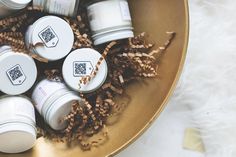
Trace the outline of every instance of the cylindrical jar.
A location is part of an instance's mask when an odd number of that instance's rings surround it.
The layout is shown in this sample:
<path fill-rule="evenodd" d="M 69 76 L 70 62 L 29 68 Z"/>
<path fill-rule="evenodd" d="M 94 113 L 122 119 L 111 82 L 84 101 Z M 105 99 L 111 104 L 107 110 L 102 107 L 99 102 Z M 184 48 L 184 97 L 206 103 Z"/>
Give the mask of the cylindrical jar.
<path fill-rule="evenodd" d="M 54 16 L 44 16 L 36 21 L 33 25 L 29 26 L 28 30 L 26 32 L 25 37 L 25 41 L 26 45 L 32 53 L 34 53 L 37 55 L 50 61 L 55 61 L 63 58 L 71 51 L 74 41 L 74 35 L 72 30 L 69 24 L 64 20 L 58 17 Z"/>
<path fill-rule="evenodd" d="M 38 83 L 35 88 L 32 95 L 32 98 L 35 104 L 36 108 L 43 117 L 45 121 L 49 124 L 49 126 L 55 130 L 60 130 L 65 129 L 67 123 L 62 119 L 70 113 L 73 102 L 78 101 L 81 105 L 83 104 L 81 98 L 74 92 L 68 89 L 63 83 L 50 81 L 45 79 Z"/>
<path fill-rule="evenodd" d="M 33 105 L 31 101 L 27 98 L 23 96 L 4 96 L 0 98 L 0 151 L 6 153 L 18 153 L 23 152 L 32 148 L 34 145 L 36 141 L 36 137 L 37 133 L 36 128 L 35 113 Z"/>
<path fill-rule="evenodd" d="M 92 32 L 92 37 L 94 40 L 94 44 L 97 45 L 101 44 L 115 40 L 123 39 L 132 37 L 134 36 L 130 13 L 129 6 L 127 0 L 104 0 L 92 4 L 87 7 L 88 16 L 91 30 Z"/>
<path fill-rule="evenodd" d="M 43 8 L 44 11 L 48 13 L 60 15 L 68 16 L 72 17 L 76 15 L 78 10 L 79 4 L 79 0 L 33 0 L 33 6 L 39 7 Z"/>
<path fill-rule="evenodd" d="M 29 56 L 25 54 L 21 53 L 13 52 L 10 46 L 3 46 L 1 47 L 0 48 L 0 83 L 0 91 L 9 95 L 18 95 L 24 93 L 30 89 L 33 85 L 36 80 L 37 76 L 37 70 L 36 65 L 33 59 Z"/>
<path fill-rule="evenodd" d="M 2 18 L 11 14 L 26 7 L 31 1 L 32 0 L 0 0 L 0 18 Z"/>
<path fill-rule="evenodd" d="M 63 64 L 62 71 L 63 77 L 67 85 L 72 89 L 79 92 L 84 93 L 88 93 L 93 92 L 103 85 L 107 77 L 108 71 L 108 67 L 106 62 L 105 59 L 101 60 L 102 56 L 100 53 L 93 49 L 89 48 L 81 48 L 83 49 L 78 49 L 70 53 L 65 60 Z M 88 76 L 92 77 L 90 81 L 86 84 L 80 83 L 80 80 L 85 77 L 86 77 Z M 96 69 L 97 69 L 95 76 L 92 76 L 94 72 Z M 100 64 L 99 62 L 98 70 L 97 68 L 97 64 L 100 60 L 101 62 Z"/>

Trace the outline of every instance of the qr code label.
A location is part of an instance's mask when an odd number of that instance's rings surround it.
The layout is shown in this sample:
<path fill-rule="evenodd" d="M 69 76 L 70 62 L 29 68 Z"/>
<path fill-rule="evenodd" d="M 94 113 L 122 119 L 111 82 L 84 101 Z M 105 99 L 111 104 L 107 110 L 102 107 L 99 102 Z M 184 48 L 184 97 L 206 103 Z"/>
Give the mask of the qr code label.
<path fill-rule="evenodd" d="M 25 76 L 23 71 L 21 67 L 19 66 L 21 65 L 15 65 L 14 67 L 10 68 L 7 72 L 8 77 L 10 81 L 11 81 L 13 85 L 19 85 L 24 84 L 22 83 L 26 80 L 26 76 Z"/>
<path fill-rule="evenodd" d="M 93 70 L 93 66 L 92 66 L 91 62 L 85 61 L 82 61 L 78 62 L 74 62 L 73 69 L 75 78 L 76 77 L 83 77 L 91 74 Z"/>
<path fill-rule="evenodd" d="M 40 38 L 46 46 L 50 48 L 51 47 L 55 47 L 59 41 L 59 39 L 54 30 L 49 26 L 47 27 L 40 32 L 39 35 Z"/>

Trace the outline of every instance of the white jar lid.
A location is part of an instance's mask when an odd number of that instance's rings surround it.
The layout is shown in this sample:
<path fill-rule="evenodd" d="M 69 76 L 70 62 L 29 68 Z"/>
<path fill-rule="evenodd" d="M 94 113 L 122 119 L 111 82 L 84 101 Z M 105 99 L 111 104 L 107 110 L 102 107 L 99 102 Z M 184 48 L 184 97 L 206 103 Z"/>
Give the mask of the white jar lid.
<path fill-rule="evenodd" d="M 66 125 L 67 125 L 66 121 L 62 121 L 64 117 L 68 115 L 70 113 L 72 105 L 73 105 L 73 101 L 79 101 L 80 103 L 82 102 L 80 97 L 72 92 L 71 92 L 67 94 L 63 96 L 62 96 L 55 101 L 52 105 L 46 116 L 46 120 L 51 127 L 55 130 L 60 130 L 65 129 Z"/>
<path fill-rule="evenodd" d="M 73 46 L 74 40 L 74 35 L 72 30 L 69 24 L 64 20 L 58 17 L 54 16 L 46 16 L 44 17 L 39 19 L 33 24 L 33 28 L 31 34 L 29 34 L 31 38 L 29 42 L 34 45 L 39 44 L 37 43 L 42 43 L 45 45 L 43 46 L 37 46 L 34 50 L 37 54 L 44 58 L 48 59 L 49 61 L 53 61 L 61 59 L 65 57 L 71 50 Z"/>
<path fill-rule="evenodd" d="M 19 53 L 9 52 L 2 55 L 0 57 L 0 83 L 0 90 L 5 93 L 9 95 L 16 95 L 21 94 L 29 90 L 33 85 L 36 80 L 37 74 L 37 69 L 34 60 L 29 56 L 25 54 Z"/>
<path fill-rule="evenodd" d="M 26 7 L 31 1 L 32 0 L 2 0 L 3 3 L 9 7 L 13 9 L 22 9 Z"/>
<path fill-rule="evenodd" d="M 95 70 L 97 62 L 98 62 L 101 56 L 101 54 L 95 50 L 88 48 L 84 48 L 82 49 L 78 49 L 74 51 L 65 59 L 62 70 L 64 80 L 69 87 L 76 91 L 82 92 L 83 93 L 87 93 L 95 91 L 97 89 L 102 86 L 102 85 L 105 81 L 107 76 L 108 70 L 107 64 L 105 60 L 104 59 L 99 67 L 99 70 L 96 75 L 91 81 L 84 85 L 85 84 L 80 84 L 80 89 L 79 87 L 79 83 L 82 77 L 84 77 L 90 75 Z"/>
<path fill-rule="evenodd" d="M 33 147 L 36 141 L 36 128 L 32 126 L 25 123 L 7 123 L 9 124 L 0 125 L 0 151 L 6 153 L 20 153 L 30 149 Z"/>

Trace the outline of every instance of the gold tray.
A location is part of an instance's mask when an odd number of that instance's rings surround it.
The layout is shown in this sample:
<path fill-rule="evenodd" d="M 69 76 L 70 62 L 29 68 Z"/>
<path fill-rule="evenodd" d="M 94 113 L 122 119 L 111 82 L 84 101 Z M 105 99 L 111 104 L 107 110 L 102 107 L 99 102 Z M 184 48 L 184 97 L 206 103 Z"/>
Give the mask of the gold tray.
<path fill-rule="evenodd" d="M 129 0 L 136 34 L 143 32 L 148 32 L 150 40 L 156 42 L 156 44 L 162 44 L 166 41 L 167 37 L 165 33 L 167 31 L 174 31 L 177 33 L 176 37 L 161 59 L 159 73 L 160 75 L 158 79 L 154 80 L 147 80 L 144 82 L 137 82 L 128 86 L 128 92 L 132 98 L 131 102 L 122 114 L 118 122 L 108 127 L 109 133 L 109 141 L 100 147 L 94 148 L 90 151 L 83 152 L 78 146 L 70 148 L 63 144 L 55 144 L 42 138 L 38 139 L 35 147 L 31 150 L 25 153 L 12 155 L 13 154 L 0 154 L 0 157 L 99 157 L 112 156 L 114 155 L 126 147 L 141 135 L 150 125 L 161 112 L 166 104 L 174 89 L 180 75 L 185 59 L 188 40 L 188 33 L 189 29 L 188 20 L 188 9 L 187 0 Z"/>

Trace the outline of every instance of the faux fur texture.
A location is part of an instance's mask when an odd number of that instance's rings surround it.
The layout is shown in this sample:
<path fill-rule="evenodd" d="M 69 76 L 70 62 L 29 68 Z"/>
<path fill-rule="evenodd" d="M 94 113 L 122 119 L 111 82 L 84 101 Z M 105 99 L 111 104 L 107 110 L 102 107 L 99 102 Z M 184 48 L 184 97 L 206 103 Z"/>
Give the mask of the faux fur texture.
<path fill-rule="evenodd" d="M 194 124 L 201 132 L 203 141 L 205 145 L 207 157 L 236 157 L 236 12 L 236 0 L 189 0 L 190 9 L 191 25 L 190 40 L 188 54 L 183 74 L 172 101 L 178 104 L 187 105 L 190 107 Z"/>
<path fill-rule="evenodd" d="M 206 150 L 205 157 L 236 157 L 236 67 L 236 0 L 189 0 L 190 14 L 190 41 L 185 68 L 175 93 L 165 110 L 150 129 L 136 142 L 116 157 L 128 157 L 132 156 L 143 157 L 202 157 L 203 154 L 182 149 L 183 136 L 184 130 L 188 127 L 196 127 L 200 130 Z"/>

